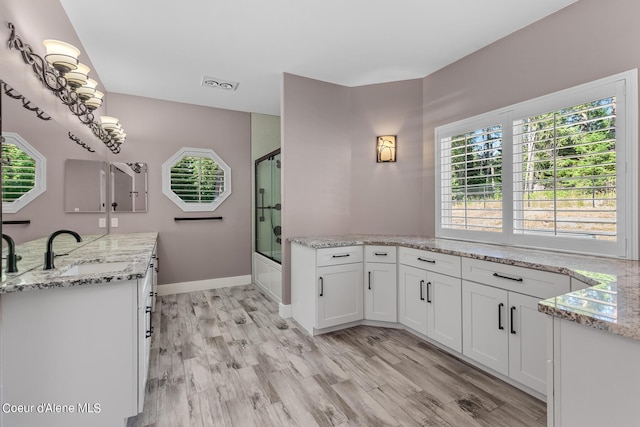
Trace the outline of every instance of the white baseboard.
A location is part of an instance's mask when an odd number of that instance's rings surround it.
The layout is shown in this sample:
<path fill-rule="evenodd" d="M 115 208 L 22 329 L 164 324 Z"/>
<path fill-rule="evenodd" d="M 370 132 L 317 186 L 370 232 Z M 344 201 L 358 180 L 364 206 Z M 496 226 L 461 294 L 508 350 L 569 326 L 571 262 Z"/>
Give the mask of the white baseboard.
<path fill-rule="evenodd" d="M 159 296 L 206 290 L 243 285 L 247 285 L 252 283 L 251 275 L 246 275 L 242 276 L 238 276 L 203 280 L 162 285 L 157 285 L 157 291 Z"/>
<path fill-rule="evenodd" d="M 292 308 L 291 304 L 286 305 L 281 303 L 279 303 L 279 313 L 280 317 L 285 318 L 291 318 L 292 316 Z"/>

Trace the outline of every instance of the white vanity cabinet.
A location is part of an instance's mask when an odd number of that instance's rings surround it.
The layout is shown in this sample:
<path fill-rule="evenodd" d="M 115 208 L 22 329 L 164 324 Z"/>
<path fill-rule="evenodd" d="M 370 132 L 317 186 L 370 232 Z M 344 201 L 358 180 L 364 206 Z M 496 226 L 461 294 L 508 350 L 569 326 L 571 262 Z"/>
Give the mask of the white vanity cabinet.
<path fill-rule="evenodd" d="M 2 425 L 17 427 L 43 426 L 54 427 L 92 426 L 97 427 L 126 426 L 126 419 L 141 412 L 148 366 L 150 338 L 146 336 L 150 330 L 153 277 L 153 269 L 148 267 L 144 278 L 124 281 L 108 281 L 97 283 L 3 294 L 0 298 L 2 317 L 1 340 L 3 401 L 19 404 L 43 404 L 64 405 L 58 408 L 63 412 L 46 412 L 47 407 L 34 407 L 31 413 L 0 413 Z"/>
<path fill-rule="evenodd" d="M 462 263 L 463 339 L 463 354 L 468 357 L 542 394 L 546 394 L 546 320 L 547 316 L 537 310 L 539 300 L 570 292 L 570 278 L 564 275 L 468 258 L 463 258 Z"/>
<path fill-rule="evenodd" d="M 363 319 L 363 246 L 355 246 L 315 249 L 292 243 L 291 287 L 292 311 L 293 318 L 308 332 L 313 335 L 319 330 Z"/>
<path fill-rule="evenodd" d="M 152 316 L 155 294 L 154 287 L 155 279 L 154 258 L 152 258 L 146 274 L 143 279 L 138 279 L 138 322 L 137 326 L 138 344 L 138 362 L 137 401 L 138 413 L 143 411 L 145 387 L 148 373 L 151 343 L 151 339 L 154 329 L 152 322 Z"/>
<path fill-rule="evenodd" d="M 397 322 L 397 287 L 396 246 L 365 246 L 364 249 L 364 319 L 369 320 L 392 322 Z"/>
<path fill-rule="evenodd" d="M 398 251 L 399 267 L 398 300 L 398 314 L 399 322 L 458 352 L 462 351 L 462 306 L 461 302 L 460 257 L 409 248 L 400 247 Z"/>

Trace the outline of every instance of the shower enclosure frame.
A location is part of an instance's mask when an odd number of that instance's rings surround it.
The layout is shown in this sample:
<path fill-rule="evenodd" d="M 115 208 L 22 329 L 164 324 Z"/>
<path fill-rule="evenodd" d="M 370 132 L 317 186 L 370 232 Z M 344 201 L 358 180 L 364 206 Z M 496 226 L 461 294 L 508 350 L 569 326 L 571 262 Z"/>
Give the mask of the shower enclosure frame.
<path fill-rule="evenodd" d="M 274 216 L 274 211 L 281 211 L 281 199 L 271 207 L 272 200 L 269 201 L 268 206 L 264 206 L 264 193 L 260 191 L 260 186 L 258 168 L 260 164 L 266 160 L 273 159 L 281 153 L 281 149 L 279 148 L 255 160 L 254 168 L 255 176 L 255 234 L 254 238 L 255 248 L 255 252 L 276 263 L 281 265 L 281 248 L 282 244 L 281 239 L 281 224 L 275 225 L 273 220 Z M 269 237 L 279 245 L 280 258 L 273 257 L 274 253 L 273 249 L 268 253 L 259 250 L 260 246 L 260 240 L 259 224 L 265 221 L 266 217 L 265 210 L 269 210 L 270 226 L 270 230 Z M 280 193 L 280 187 L 277 192 Z"/>
<path fill-rule="evenodd" d="M 282 306 L 282 273 L 281 258 L 282 254 L 281 217 L 280 212 L 282 208 L 281 199 L 281 180 L 273 174 L 274 169 L 280 171 L 279 165 L 274 162 L 280 162 L 281 149 L 277 149 L 255 160 L 253 173 L 254 177 L 253 189 L 254 193 L 254 236 L 253 267 L 252 271 L 253 282 L 263 290 L 265 295 Z M 259 168 L 262 164 L 269 165 L 270 170 L 268 173 L 269 187 L 260 179 L 266 176 L 259 174 Z M 263 163 L 270 160 L 274 163 Z M 260 191 L 261 185 L 264 191 Z M 275 192 L 276 198 L 272 197 Z M 264 221 L 259 220 L 263 217 Z"/>

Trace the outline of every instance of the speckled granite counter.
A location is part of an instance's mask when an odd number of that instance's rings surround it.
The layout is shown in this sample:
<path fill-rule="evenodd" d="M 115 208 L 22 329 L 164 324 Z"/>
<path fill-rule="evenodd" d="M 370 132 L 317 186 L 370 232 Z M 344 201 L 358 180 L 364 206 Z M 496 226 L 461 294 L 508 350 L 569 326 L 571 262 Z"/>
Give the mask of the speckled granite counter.
<path fill-rule="evenodd" d="M 55 258 L 55 270 L 42 270 L 45 238 L 40 248 L 36 241 L 33 245 L 34 258 L 38 250 L 43 253 L 39 253 L 40 261 L 38 267 L 17 275 L 8 275 L 0 287 L 0 294 L 41 289 L 76 286 L 97 283 L 104 283 L 127 280 L 144 277 L 156 243 L 158 232 L 144 233 L 112 234 L 100 237 L 88 243 L 74 247 L 70 247 L 65 243 L 59 246 L 57 237 L 54 243 L 54 249 L 56 253 L 70 252 L 67 256 Z M 112 262 L 128 262 L 126 268 L 117 271 L 77 275 L 62 276 L 68 271 L 75 266 L 82 264 L 99 263 L 109 263 Z"/>
<path fill-rule="evenodd" d="M 21 257 L 18 262 L 18 272 L 12 273 L 6 273 L 2 270 L 2 282 L 7 281 L 37 267 L 42 268 L 44 259 L 48 237 L 44 237 L 16 245 L 16 254 Z M 54 244 L 55 253 L 59 256 L 64 256 L 69 253 L 104 236 L 104 234 L 82 235 L 82 242 L 77 242 L 75 238 L 68 234 L 62 234 L 56 237 Z M 4 247 L 2 254 L 5 259 L 9 248 Z"/>
<path fill-rule="evenodd" d="M 378 245 L 401 246 L 431 251 L 569 275 L 593 286 L 539 302 L 538 311 L 636 340 L 640 340 L 640 262 L 563 253 L 433 238 L 406 236 L 364 235 L 345 235 L 343 236 L 304 237 L 288 239 L 292 242 L 316 249 L 334 247 L 357 245 Z"/>

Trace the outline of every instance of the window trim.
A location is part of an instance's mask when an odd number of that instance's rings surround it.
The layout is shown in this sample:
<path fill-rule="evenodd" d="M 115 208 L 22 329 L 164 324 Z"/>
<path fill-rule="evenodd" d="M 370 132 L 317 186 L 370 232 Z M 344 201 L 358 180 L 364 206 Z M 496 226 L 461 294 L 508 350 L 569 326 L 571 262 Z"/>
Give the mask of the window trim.
<path fill-rule="evenodd" d="M 231 193 L 231 168 L 211 149 L 183 147 L 163 164 L 162 169 L 162 192 L 179 207 L 186 212 L 191 212 L 214 211 Z M 224 189 L 213 202 L 188 203 L 184 202 L 171 188 L 171 170 L 174 165 L 184 157 L 202 157 L 211 159 L 217 163 L 219 167 L 224 173 Z"/>
<path fill-rule="evenodd" d="M 435 128 L 435 222 L 435 237 L 556 250 L 638 260 L 638 171 L 636 166 L 638 159 L 638 70 L 634 69 L 617 74 L 458 121 Z M 593 101 L 604 91 L 609 90 L 607 97 L 619 92 L 611 92 L 610 87 L 625 95 L 616 99 L 617 109 L 616 119 L 618 131 L 616 145 L 617 170 L 625 178 L 616 183 L 618 191 L 622 196 L 617 196 L 617 242 L 598 241 L 591 242 L 588 249 L 575 238 L 526 235 L 513 235 L 513 209 L 514 205 L 513 176 L 513 121 L 528 115 L 540 114 L 572 105 Z M 468 230 L 451 229 L 442 227 L 442 209 L 445 204 L 441 196 L 442 162 L 441 139 L 473 130 L 502 124 L 503 192 L 503 207 L 503 231 L 499 233 Z"/>
<path fill-rule="evenodd" d="M 2 202 L 2 211 L 5 213 L 16 213 L 26 206 L 32 201 L 46 191 L 46 158 L 17 133 L 11 132 L 3 132 L 2 136 L 4 139 L 3 144 L 12 144 L 17 146 L 24 152 L 30 156 L 35 162 L 35 178 L 34 187 L 19 198 L 11 202 Z"/>

